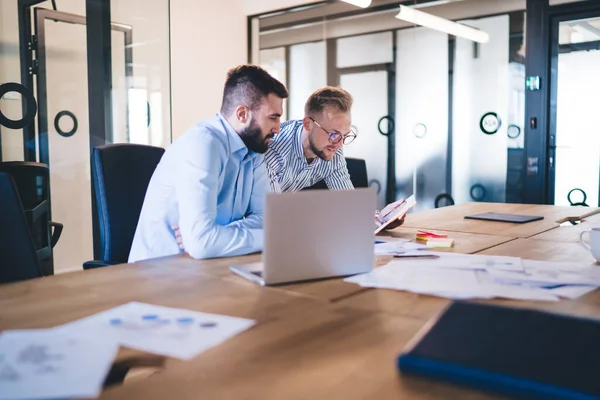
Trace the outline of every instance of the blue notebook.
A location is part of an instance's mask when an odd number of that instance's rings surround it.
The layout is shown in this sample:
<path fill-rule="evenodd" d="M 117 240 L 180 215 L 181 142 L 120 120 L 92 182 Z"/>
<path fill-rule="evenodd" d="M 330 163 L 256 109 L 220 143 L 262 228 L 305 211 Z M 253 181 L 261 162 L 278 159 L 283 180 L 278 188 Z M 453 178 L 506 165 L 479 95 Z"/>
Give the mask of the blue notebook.
<path fill-rule="evenodd" d="M 466 302 L 453 302 L 439 317 L 427 325 L 411 341 L 404 352 L 398 358 L 398 367 L 403 373 L 416 374 L 519 398 L 538 399 L 600 399 L 600 321 L 530 310 Z"/>

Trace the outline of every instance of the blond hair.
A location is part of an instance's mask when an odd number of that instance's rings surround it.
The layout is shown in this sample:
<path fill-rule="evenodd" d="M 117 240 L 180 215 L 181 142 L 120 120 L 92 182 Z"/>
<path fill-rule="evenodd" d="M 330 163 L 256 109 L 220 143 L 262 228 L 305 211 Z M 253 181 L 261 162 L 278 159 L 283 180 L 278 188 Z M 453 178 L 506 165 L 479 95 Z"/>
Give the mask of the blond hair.
<path fill-rule="evenodd" d="M 311 117 L 315 117 L 323 111 L 327 107 L 334 107 L 340 112 L 345 113 L 350 111 L 353 103 L 353 98 L 351 94 L 345 90 L 339 87 L 326 86 L 315 91 L 310 95 L 305 105 L 305 115 Z"/>

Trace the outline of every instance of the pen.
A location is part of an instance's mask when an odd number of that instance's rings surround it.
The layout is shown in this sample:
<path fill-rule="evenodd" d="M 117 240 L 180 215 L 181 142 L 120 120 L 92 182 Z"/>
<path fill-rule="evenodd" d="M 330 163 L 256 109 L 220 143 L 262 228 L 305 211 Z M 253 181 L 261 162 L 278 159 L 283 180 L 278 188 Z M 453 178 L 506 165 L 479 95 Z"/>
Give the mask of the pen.
<path fill-rule="evenodd" d="M 421 255 L 417 254 L 407 254 L 405 255 L 399 254 L 395 255 L 392 256 L 395 258 L 412 258 L 431 259 L 436 259 L 440 257 L 437 255 L 425 254 Z"/>

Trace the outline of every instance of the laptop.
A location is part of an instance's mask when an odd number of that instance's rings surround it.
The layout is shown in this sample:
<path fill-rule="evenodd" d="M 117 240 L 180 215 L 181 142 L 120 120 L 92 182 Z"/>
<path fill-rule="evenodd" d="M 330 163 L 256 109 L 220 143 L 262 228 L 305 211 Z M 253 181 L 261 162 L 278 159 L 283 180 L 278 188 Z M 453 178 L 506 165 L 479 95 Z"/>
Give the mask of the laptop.
<path fill-rule="evenodd" d="M 338 191 L 328 190 L 316 190 L 282 193 L 270 193 L 266 195 L 265 209 L 263 262 L 231 266 L 230 269 L 241 276 L 261 285 L 272 285 L 352 275 L 372 271 L 374 263 L 374 233 L 375 225 L 374 214 L 376 207 L 376 193 L 371 187 L 351 190 Z"/>

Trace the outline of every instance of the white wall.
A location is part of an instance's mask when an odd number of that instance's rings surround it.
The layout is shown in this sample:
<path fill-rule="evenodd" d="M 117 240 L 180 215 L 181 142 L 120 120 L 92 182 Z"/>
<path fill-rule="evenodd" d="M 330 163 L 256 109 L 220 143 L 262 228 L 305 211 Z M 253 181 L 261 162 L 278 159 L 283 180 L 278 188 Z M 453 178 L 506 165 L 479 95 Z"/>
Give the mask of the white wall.
<path fill-rule="evenodd" d="M 314 3 L 318 3 L 321 1 L 309 0 L 244 0 L 244 9 L 245 15 L 255 15 L 269 12 L 293 7 L 306 5 Z"/>
<path fill-rule="evenodd" d="M 247 62 L 247 21 L 244 11 L 244 0 L 197 1 L 183 0 L 171 0 L 171 79 L 173 135 L 173 141 L 197 121 L 212 116 L 220 110 L 223 86 L 227 71 L 231 68 Z"/>

